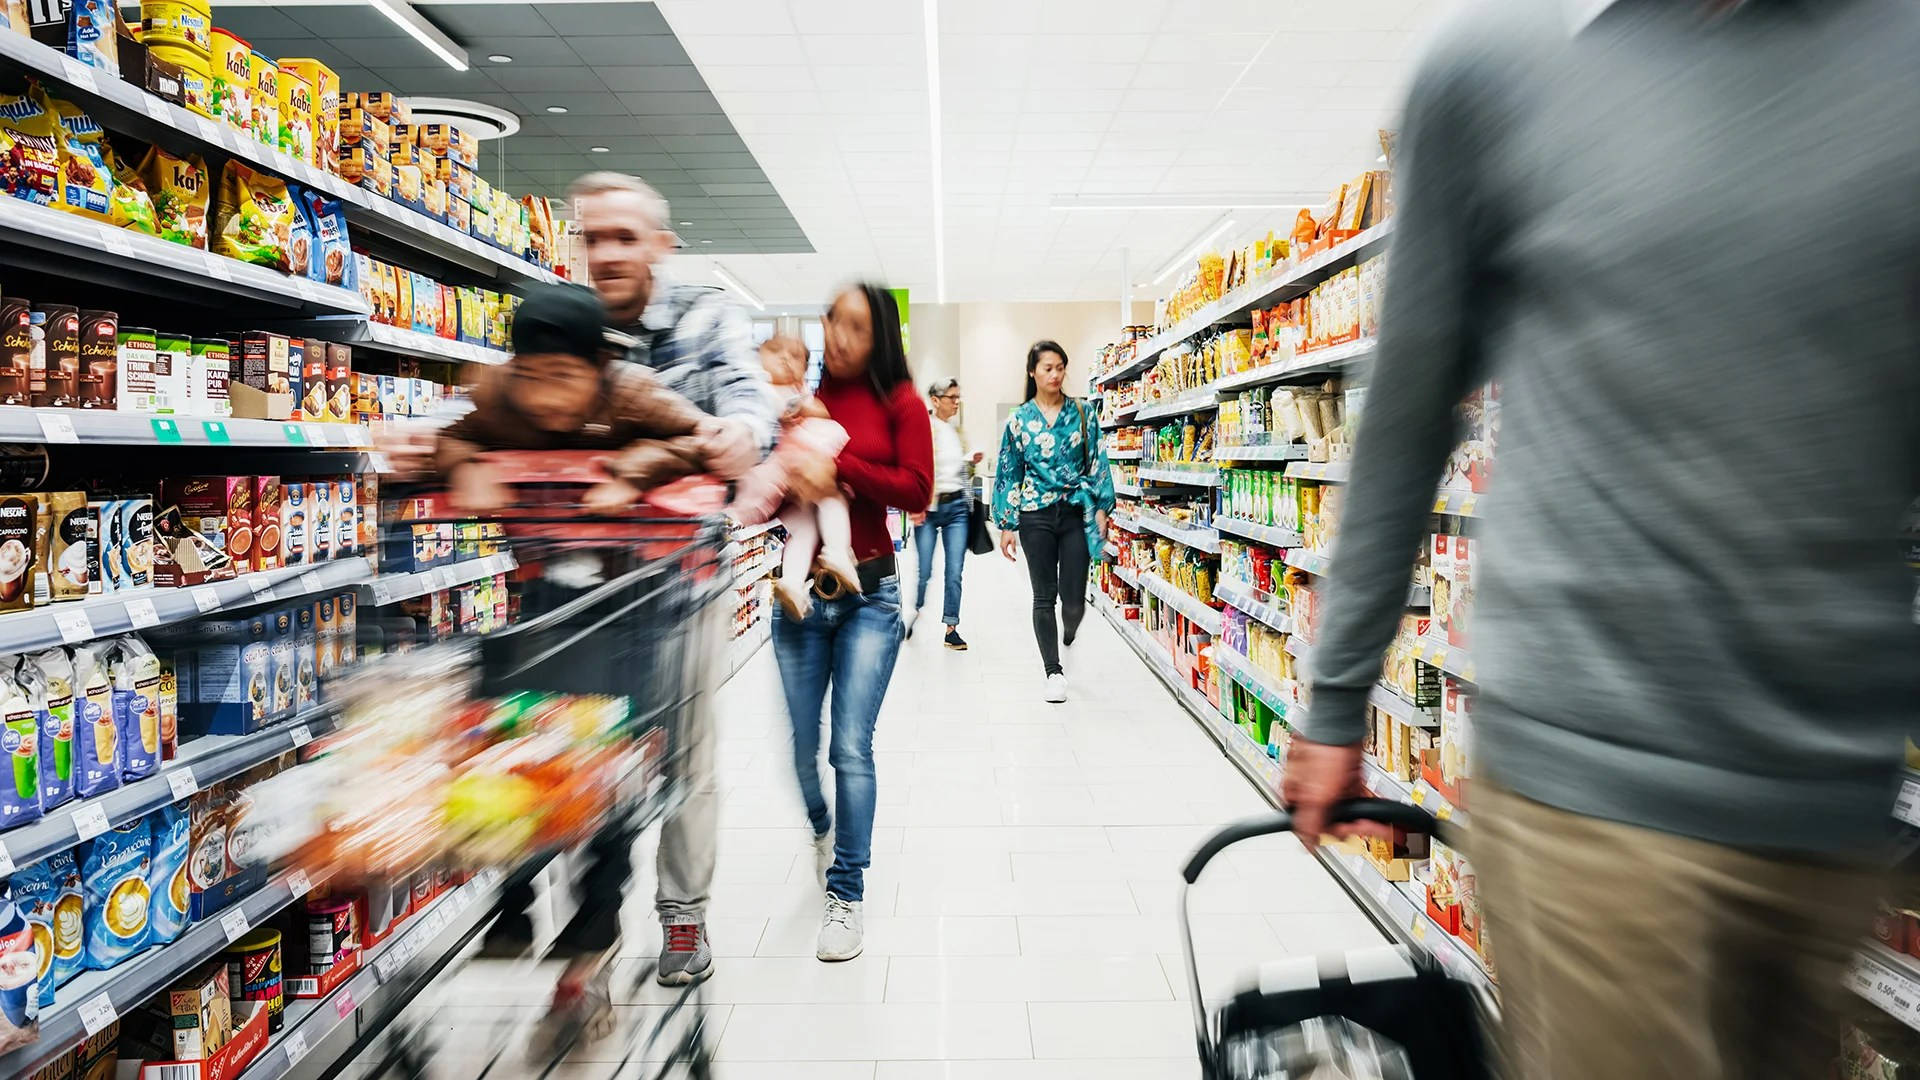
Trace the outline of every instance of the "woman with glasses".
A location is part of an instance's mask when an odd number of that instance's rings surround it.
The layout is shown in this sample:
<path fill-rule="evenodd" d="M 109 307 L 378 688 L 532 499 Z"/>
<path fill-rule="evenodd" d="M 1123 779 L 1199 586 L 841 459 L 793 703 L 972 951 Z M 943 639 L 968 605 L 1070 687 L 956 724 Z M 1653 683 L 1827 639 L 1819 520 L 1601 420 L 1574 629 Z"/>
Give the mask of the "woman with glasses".
<path fill-rule="evenodd" d="M 913 515 L 915 544 L 919 569 L 916 609 L 906 631 L 910 638 L 920 610 L 928 606 L 935 544 L 944 546 L 943 610 L 944 644 L 949 650 L 964 651 L 969 647 L 958 631 L 964 561 L 967 553 L 970 522 L 970 468 L 985 456 L 979 452 L 968 454 L 956 424 L 962 396 L 957 380 L 949 379 L 930 385 L 935 501 L 927 511 Z"/>

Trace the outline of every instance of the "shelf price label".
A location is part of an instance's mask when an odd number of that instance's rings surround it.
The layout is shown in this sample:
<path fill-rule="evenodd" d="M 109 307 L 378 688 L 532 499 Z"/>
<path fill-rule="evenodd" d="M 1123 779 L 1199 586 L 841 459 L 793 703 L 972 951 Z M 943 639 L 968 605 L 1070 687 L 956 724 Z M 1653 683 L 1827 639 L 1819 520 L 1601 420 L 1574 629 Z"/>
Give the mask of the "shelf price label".
<path fill-rule="evenodd" d="M 190 767 L 184 767 L 167 772 L 168 785 L 175 802 L 190 797 L 198 791 L 197 781 Z"/>
<path fill-rule="evenodd" d="M 335 1004 L 336 1017 L 343 1020 L 354 1012 L 357 1006 L 349 988 L 343 986 L 338 993 Z"/>
<path fill-rule="evenodd" d="M 97 635 L 84 608 L 73 607 L 55 611 L 54 622 L 60 633 L 63 643 L 71 644 L 92 639 Z"/>
<path fill-rule="evenodd" d="M 125 609 L 129 621 L 135 629 L 149 627 L 159 624 L 160 618 L 151 599 L 141 598 L 126 602 Z"/>
<path fill-rule="evenodd" d="M 222 255 L 209 254 L 205 261 L 205 268 L 209 276 L 224 282 L 233 283 L 234 278 L 227 259 Z"/>
<path fill-rule="evenodd" d="M 118 1015 L 108 992 L 102 992 L 80 1005 L 79 1014 L 83 1027 L 89 1037 L 95 1035 L 118 1020 Z"/>
<path fill-rule="evenodd" d="M 131 259 L 134 255 L 134 250 L 126 235 L 120 228 L 113 226 L 105 226 L 100 231 L 102 242 L 107 251 L 119 257 Z"/>
<path fill-rule="evenodd" d="M 86 841 L 103 834 L 111 828 L 104 808 L 101 804 L 94 802 L 82 806 L 71 812 L 71 820 L 80 841 Z"/>
<path fill-rule="evenodd" d="M 272 589 L 273 583 L 262 574 L 248 575 L 247 583 L 256 598 L 268 594 Z"/>
<path fill-rule="evenodd" d="M 307 572 L 300 575 L 298 586 L 303 593 L 312 593 L 322 591 L 325 587 L 324 581 L 317 572 Z"/>
<path fill-rule="evenodd" d="M 307 1041 L 304 1032 L 296 1030 L 287 1034 L 282 1040 L 289 1069 L 298 1064 L 306 1055 L 308 1051 Z"/>
<path fill-rule="evenodd" d="M 4 844 L 0 842 L 0 876 L 7 876 L 12 874 L 16 868 L 11 856 Z"/>
<path fill-rule="evenodd" d="M 67 81 L 89 93 L 97 93 L 98 89 L 92 67 L 84 62 L 71 58 L 63 58 L 62 63 L 63 73 Z"/>
<path fill-rule="evenodd" d="M 176 444 L 182 442 L 182 433 L 177 423 L 171 419 L 155 418 L 150 421 L 151 427 L 158 442 L 164 444 Z"/>
<path fill-rule="evenodd" d="M 290 735 L 293 748 L 298 749 L 312 742 L 313 736 L 307 724 L 302 723 L 294 726 L 291 730 Z"/>
<path fill-rule="evenodd" d="M 36 415 L 46 443 L 77 443 L 79 439 L 70 417 L 54 412 L 41 412 Z"/>
<path fill-rule="evenodd" d="M 224 423 L 219 421 L 204 421 L 202 425 L 205 436 L 208 442 L 215 445 L 226 445 L 231 443 L 231 435 Z"/>
<path fill-rule="evenodd" d="M 296 869 L 288 873 L 287 883 L 291 895 L 297 898 L 305 895 L 311 891 L 313 886 L 306 872 L 300 869 Z"/>
<path fill-rule="evenodd" d="M 1909 824 L 1920 826 L 1920 779 L 1908 778 L 1903 780 L 1895 806 L 1895 817 Z"/>
<path fill-rule="evenodd" d="M 191 596 L 198 611 L 203 614 L 218 609 L 222 603 L 216 589 L 210 585 L 191 589 Z"/>
<path fill-rule="evenodd" d="M 235 907 L 221 915 L 219 922 L 227 940 L 230 944 L 250 933 L 251 925 L 243 908 Z"/>
<path fill-rule="evenodd" d="M 309 445 L 306 431 L 302 425 L 295 423 L 285 423 L 283 427 L 283 435 L 287 443 L 291 445 Z"/>

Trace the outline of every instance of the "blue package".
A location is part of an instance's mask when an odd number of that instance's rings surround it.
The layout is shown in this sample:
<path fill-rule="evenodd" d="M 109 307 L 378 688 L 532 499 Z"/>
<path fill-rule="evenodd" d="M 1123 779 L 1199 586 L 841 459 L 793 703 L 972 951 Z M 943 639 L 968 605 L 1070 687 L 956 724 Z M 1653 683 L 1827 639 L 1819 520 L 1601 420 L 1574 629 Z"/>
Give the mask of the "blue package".
<path fill-rule="evenodd" d="M 151 871 L 152 853 L 149 819 L 143 817 L 97 836 L 85 846 L 81 864 L 84 895 L 85 967 L 95 970 L 108 970 L 148 946 L 152 907 Z"/>
<path fill-rule="evenodd" d="M 32 1000 L 37 1008 L 44 1009 L 51 1006 L 56 985 L 54 966 L 53 925 L 54 919 L 55 883 L 50 866 L 44 862 L 16 870 L 10 882 L 12 903 L 31 927 L 36 970 L 32 986 Z"/>
<path fill-rule="evenodd" d="M 294 199 L 307 214 L 314 241 L 308 276 L 315 281 L 351 290 L 358 289 L 357 271 L 351 249 L 347 223 L 339 201 L 309 189 L 302 189 Z"/>
<path fill-rule="evenodd" d="M 290 227 L 287 251 L 286 271 L 293 277 L 312 278 L 311 268 L 315 261 L 314 231 L 311 216 L 304 197 L 305 191 L 297 185 L 289 184 L 288 188 L 292 210 L 289 220 Z"/>
<path fill-rule="evenodd" d="M 57 852 L 43 861 L 53 884 L 53 975 L 55 986 L 63 986 L 84 969 L 84 945 L 83 892 L 76 849 Z"/>
<path fill-rule="evenodd" d="M 166 943 L 176 939 L 188 924 L 190 892 L 187 871 L 190 815 L 186 804 L 180 803 L 161 808 L 150 816 L 153 852 L 153 861 L 150 879 L 156 891 L 152 904 L 153 912 L 150 925 L 151 943 Z"/>
<path fill-rule="evenodd" d="M 0 1053 L 37 1038 L 38 1001 L 36 987 L 37 963 L 33 929 L 13 899 L 13 888 L 10 884 L 0 890 Z"/>
<path fill-rule="evenodd" d="M 120 772 L 123 782 L 152 776 L 158 769 L 162 759 L 159 711 L 160 664 L 158 658 L 138 636 L 128 635 L 116 640 L 108 652 L 109 674 L 113 681 L 112 702 L 113 717 L 118 736 Z"/>
<path fill-rule="evenodd" d="M 65 649 L 57 647 L 39 654 L 21 657 L 17 680 L 37 708 L 39 723 L 39 760 L 40 802 L 44 814 L 69 801 L 74 796 L 74 704 L 72 663 Z"/>
<path fill-rule="evenodd" d="M 0 752 L 11 766 L 10 784 L 7 777 L 0 775 L 0 830 L 9 829 L 41 818 L 39 791 L 39 715 L 29 698 L 13 678 L 0 673 Z"/>
<path fill-rule="evenodd" d="M 80 798 L 93 797 L 118 788 L 120 784 L 118 729 L 112 709 L 112 683 L 105 658 L 107 643 L 96 642 L 75 646 L 72 650 L 75 672 L 74 795 Z"/>

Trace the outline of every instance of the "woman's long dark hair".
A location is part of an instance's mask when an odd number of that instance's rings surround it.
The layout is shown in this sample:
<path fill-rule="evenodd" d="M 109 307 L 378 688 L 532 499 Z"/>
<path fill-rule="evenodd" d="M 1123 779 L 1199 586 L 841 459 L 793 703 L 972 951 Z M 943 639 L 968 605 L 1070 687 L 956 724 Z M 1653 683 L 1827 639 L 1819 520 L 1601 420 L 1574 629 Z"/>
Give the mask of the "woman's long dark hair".
<path fill-rule="evenodd" d="M 1057 342 L 1043 339 L 1034 343 L 1029 350 L 1026 365 L 1025 396 L 1023 400 L 1032 401 L 1038 392 L 1034 374 L 1042 354 L 1050 352 L 1058 356 L 1064 366 L 1069 362 L 1067 353 Z"/>
<path fill-rule="evenodd" d="M 901 333 L 899 309 L 894 297 L 887 288 L 868 282 L 862 282 L 854 286 L 864 294 L 870 309 L 873 343 L 867 367 L 868 378 L 877 396 L 885 400 L 900 383 L 912 381 Z"/>

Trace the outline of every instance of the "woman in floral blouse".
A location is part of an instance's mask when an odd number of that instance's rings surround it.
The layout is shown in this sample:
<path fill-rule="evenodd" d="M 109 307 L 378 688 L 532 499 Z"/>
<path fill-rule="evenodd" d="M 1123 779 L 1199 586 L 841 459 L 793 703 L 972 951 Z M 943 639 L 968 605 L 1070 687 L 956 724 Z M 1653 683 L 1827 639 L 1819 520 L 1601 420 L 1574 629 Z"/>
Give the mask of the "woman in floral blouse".
<path fill-rule="evenodd" d="M 1024 402 L 1011 413 L 999 449 L 994 497 L 994 520 L 1001 530 L 1000 550 L 1011 561 L 1024 544 L 1033 596 L 1032 623 L 1046 672 L 1046 701 L 1064 702 L 1068 685 L 1060 660 L 1060 645 L 1072 645 L 1085 612 L 1086 583 L 1091 553 L 1101 550 L 1108 512 L 1114 507 L 1114 489 L 1094 409 L 1083 401 L 1066 397 L 1062 390 L 1068 359 L 1060 344 L 1043 339 L 1029 349 Z M 1056 600 L 1065 628 L 1056 624 Z"/>

